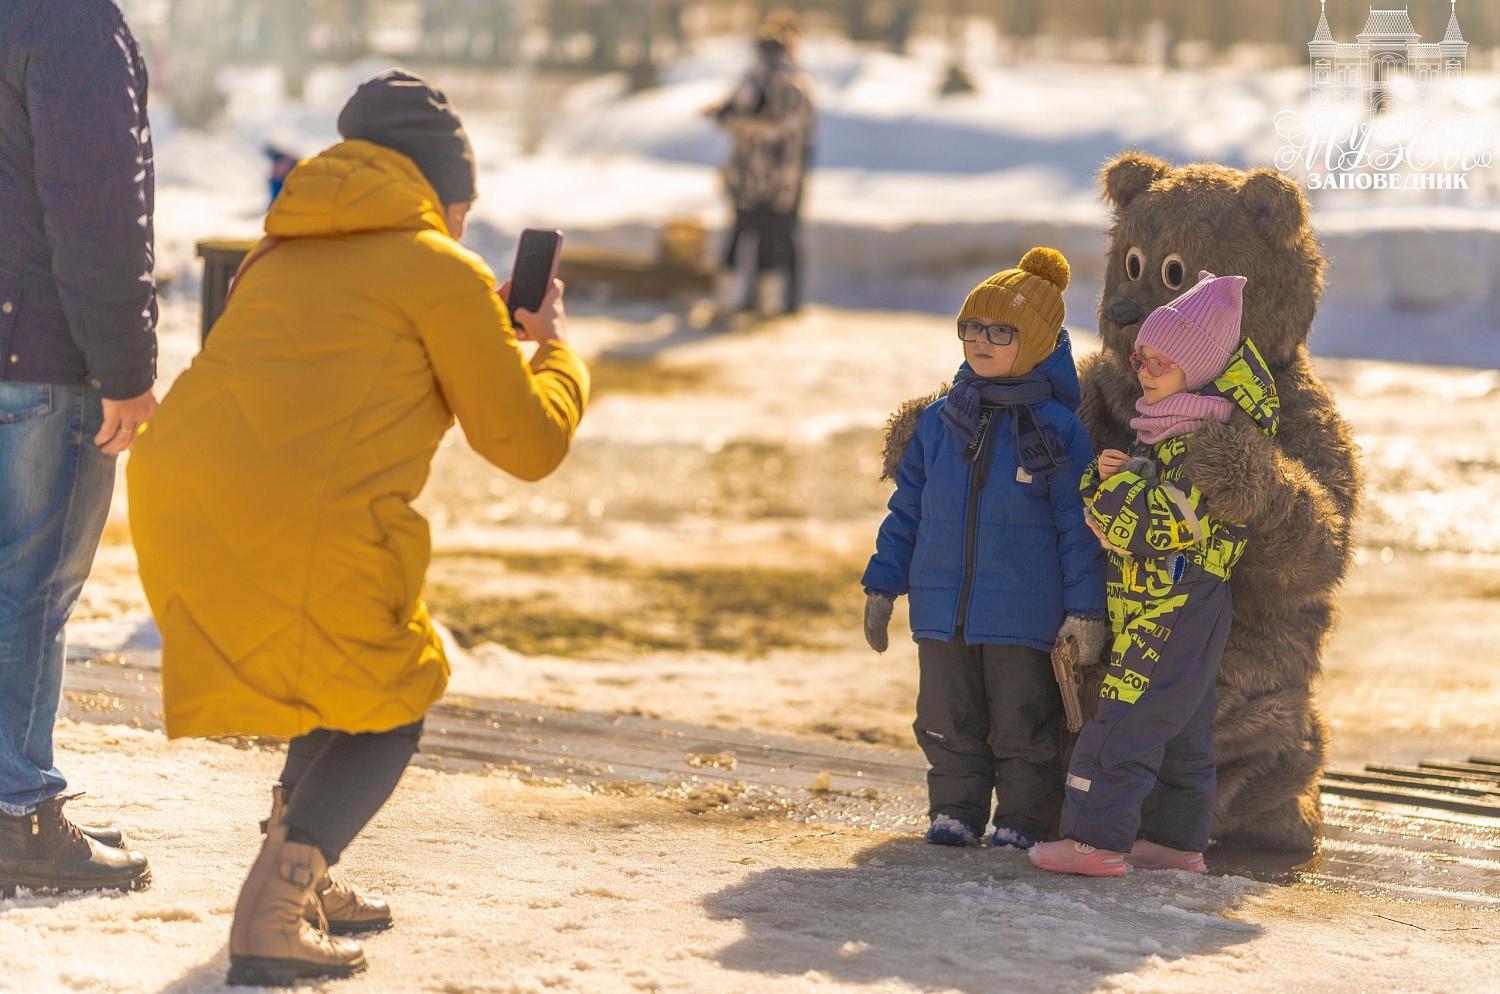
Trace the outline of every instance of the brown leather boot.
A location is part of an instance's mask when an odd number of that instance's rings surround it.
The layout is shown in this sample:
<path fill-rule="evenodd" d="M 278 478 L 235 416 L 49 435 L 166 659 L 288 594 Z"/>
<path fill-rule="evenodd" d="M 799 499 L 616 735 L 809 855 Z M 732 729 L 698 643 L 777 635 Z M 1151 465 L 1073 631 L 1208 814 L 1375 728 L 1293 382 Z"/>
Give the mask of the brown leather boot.
<path fill-rule="evenodd" d="M 384 900 L 366 897 L 326 872 L 315 886 L 315 907 L 308 909 L 309 921 L 315 920 L 320 906 L 329 933 L 343 935 L 382 930 L 391 927 L 393 920 L 390 906 Z"/>
<path fill-rule="evenodd" d="M 307 907 L 304 916 L 310 924 L 322 927 L 330 934 L 345 935 L 390 928 L 394 921 L 389 905 L 383 900 L 367 897 L 336 878 L 329 872 L 324 873 L 314 887 L 314 894 Z M 267 833 L 268 826 L 281 823 L 286 803 L 286 790 L 281 784 L 272 787 L 273 803 L 270 815 L 261 824 L 262 834 Z"/>
<path fill-rule="evenodd" d="M 263 846 L 239 894 L 231 930 L 229 984 L 261 986 L 290 986 L 300 977 L 347 977 L 367 969 L 362 947 L 352 939 L 331 937 L 309 924 L 303 916 L 315 882 L 326 872 L 326 863 L 316 846 L 287 841 L 285 825 L 270 825 Z"/>
<path fill-rule="evenodd" d="M 21 816 L 0 814 L 0 897 L 10 897 L 17 887 L 54 891 L 81 890 L 138 890 L 149 886 L 151 878 L 148 862 L 141 854 L 101 844 L 74 824 L 63 812 L 63 806 L 71 799 L 71 795 L 62 795 L 39 803 L 32 814 Z"/>
<path fill-rule="evenodd" d="M 80 832 L 105 846 L 117 849 L 125 849 L 126 845 L 123 833 L 117 826 L 95 826 L 85 825 L 73 822 Z M 60 795 L 64 801 L 75 800 L 84 796 L 86 792 L 82 791 L 77 791 L 64 795 Z"/>

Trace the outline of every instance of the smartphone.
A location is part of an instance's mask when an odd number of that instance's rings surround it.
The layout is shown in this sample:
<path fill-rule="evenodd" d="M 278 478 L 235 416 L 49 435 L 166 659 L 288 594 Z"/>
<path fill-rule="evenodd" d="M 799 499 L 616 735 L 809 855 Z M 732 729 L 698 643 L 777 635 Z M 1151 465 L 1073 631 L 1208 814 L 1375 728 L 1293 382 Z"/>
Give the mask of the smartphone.
<path fill-rule="evenodd" d="M 556 229 L 528 229 L 521 233 L 511 279 L 507 305 L 513 317 L 517 310 L 539 311 L 557 273 L 564 234 Z"/>

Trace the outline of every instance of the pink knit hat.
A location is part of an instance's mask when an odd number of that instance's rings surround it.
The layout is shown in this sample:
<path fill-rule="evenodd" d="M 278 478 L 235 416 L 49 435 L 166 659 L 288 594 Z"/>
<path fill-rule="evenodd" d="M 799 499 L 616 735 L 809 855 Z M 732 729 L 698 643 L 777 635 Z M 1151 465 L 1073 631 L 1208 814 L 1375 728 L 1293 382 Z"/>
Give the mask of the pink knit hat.
<path fill-rule="evenodd" d="M 1201 271 L 1196 285 L 1169 303 L 1154 310 L 1144 322 L 1136 340 L 1136 348 L 1150 345 L 1184 369 L 1187 390 L 1197 390 L 1208 384 L 1224 371 L 1241 340 L 1242 293 L 1247 280 L 1240 276 L 1216 277 L 1208 271 Z"/>

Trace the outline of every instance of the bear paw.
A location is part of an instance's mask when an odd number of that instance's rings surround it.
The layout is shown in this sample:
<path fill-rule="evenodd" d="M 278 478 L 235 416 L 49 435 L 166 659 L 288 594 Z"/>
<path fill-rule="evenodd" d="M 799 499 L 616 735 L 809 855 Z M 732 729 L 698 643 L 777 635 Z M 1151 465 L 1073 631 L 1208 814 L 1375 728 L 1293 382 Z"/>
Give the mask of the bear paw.
<path fill-rule="evenodd" d="M 1227 425 L 1210 421 L 1197 430 L 1188 441 L 1187 474 L 1207 499 L 1211 510 L 1221 519 L 1257 527 L 1268 527 L 1279 509 L 1283 514 L 1291 496 L 1278 471 L 1276 446 L 1261 433 L 1248 418 L 1238 418 Z"/>

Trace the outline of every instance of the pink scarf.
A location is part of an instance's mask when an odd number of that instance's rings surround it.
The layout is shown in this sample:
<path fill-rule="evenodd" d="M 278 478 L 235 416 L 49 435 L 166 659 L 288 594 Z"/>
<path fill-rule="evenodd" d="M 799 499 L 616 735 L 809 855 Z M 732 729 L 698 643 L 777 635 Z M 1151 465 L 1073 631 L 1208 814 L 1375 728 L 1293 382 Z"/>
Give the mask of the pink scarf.
<path fill-rule="evenodd" d="M 1169 438 L 1192 433 L 1209 419 L 1228 424 L 1234 405 L 1227 398 L 1184 392 L 1171 396 L 1153 405 L 1141 398 L 1136 401 L 1136 408 L 1140 415 L 1129 423 L 1137 431 L 1140 441 L 1152 445 Z"/>

